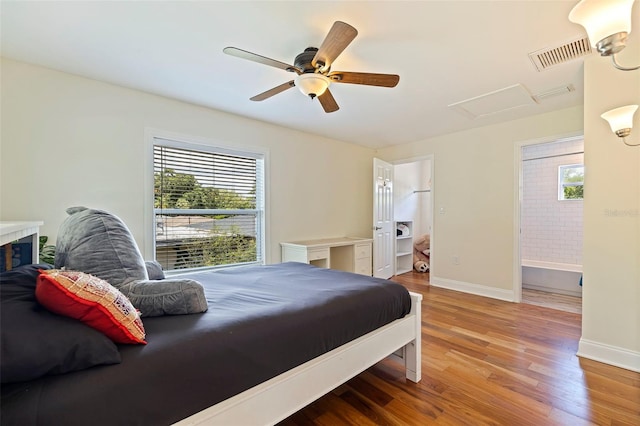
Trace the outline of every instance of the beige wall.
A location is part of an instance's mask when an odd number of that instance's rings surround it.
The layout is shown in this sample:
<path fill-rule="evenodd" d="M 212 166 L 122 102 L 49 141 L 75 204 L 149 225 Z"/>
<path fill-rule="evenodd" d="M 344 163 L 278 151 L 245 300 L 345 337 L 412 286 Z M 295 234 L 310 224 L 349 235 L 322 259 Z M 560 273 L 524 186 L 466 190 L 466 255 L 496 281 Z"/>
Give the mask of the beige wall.
<path fill-rule="evenodd" d="M 154 128 L 238 147 L 251 146 L 268 151 L 268 233 L 267 261 L 280 261 L 280 241 L 344 235 L 370 236 L 372 196 L 371 183 L 373 150 L 347 143 L 307 134 L 153 95 L 14 61 L 3 59 L 1 79 L 1 108 L 0 219 L 5 220 L 43 220 L 42 233 L 55 239 L 58 227 L 66 216 L 65 209 L 70 206 L 81 205 L 109 210 L 122 218 L 132 230 L 141 249 L 145 252 L 144 182 L 145 128 Z M 145 258 L 153 255 L 146 251 Z"/>
<path fill-rule="evenodd" d="M 83 205 L 115 211 L 131 227 L 140 246 L 144 248 L 144 128 L 155 128 L 239 146 L 255 146 L 269 151 L 269 261 L 279 261 L 279 241 L 347 234 L 370 235 L 371 205 L 372 150 L 132 90 L 3 59 L 1 76 L 0 215 L 1 220 L 44 220 L 43 234 L 54 236 L 68 206 Z M 389 162 L 434 154 L 434 217 L 432 270 L 433 278 L 496 290 L 498 295 L 514 293 L 515 232 L 514 227 L 514 148 L 519 142 L 585 132 L 586 175 L 584 266 L 585 283 L 581 355 L 639 370 L 640 336 L 640 148 L 624 147 L 598 115 L 610 108 L 637 101 L 640 93 L 638 74 L 617 71 L 595 55 L 585 62 L 585 108 L 578 107 L 380 150 L 375 155 Z M 640 141 L 640 113 L 636 114 L 633 139 Z M 622 216 L 607 215 L 606 210 L 630 212 Z M 452 265 L 451 256 L 458 255 L 461 265 Z"/>
<path fill-rule="evenodd" d="M 467 288 L 478 285 L 481 293 L 511 299 L 514 286 L 514 201 L 516 195 L 514 189 L 514 153 L 516 142 L 570 134 L 582 131 L 582 108 L 576 107 L 555 112 L 442 136 L 423 141 L 379 150 L 377 155 L 387 161 L 392 161 L 434 154 L 433 204 L 434 220 L 432 243 L 432 280 L 443 282 L 452 287 Z M 459 265 L 454 265 L 452 261 L 453 256 L 459 257 Z"/>
<path fill-rule="evenodd" d="M 452 288 L 460 288 L 499 297 L 514 293 L 514 258 L 517 252 L 517 237 L 514 230 L 514 169 L 515 165 L 514 148 L 528 141 L 549 140 L 584 130 L 585 144 L 585 183 L 583 265 L 584 277 L 583 300 L 583 332 L 579 350 L 579 355 L 640 372 L 640 147 L 626 147 L 612 132 L 600 114 L 612 108 L 629 104 L 640 104 L 640 71 L 625 72 L 614 69 L 609 59 L 593 55 L 585 59 L 585 108 L 573 108 L 501 124 L 443 136 L 410 144 L 380 150 L 376 155 L 388 161 L 434 154 L 434 225 L 432 245 L 432 280 Z M 635 37 L 619 60 L 628 66 L 640 64 L 640 37 Z M 630 142 L 640 143 L 640 113 L 636 113 Z M 459 255 L 460 266 L 452 265 L 451 257 Z M 445 209 L 444 215 L 438 212 L 441 207 Z"/>
<path fill-rule="evenodd" d="M 609 59 L 593 55 L 585 60 L 585 184 L 583 257 L 584 261 L 583 322 L 580 352 L 583 356 L 606 361 L 640 371 L 640 147 L 627 147 L 612 133 L 607 122 L 599 116 L 604 112 L 620 106 L 640 103 L 640 71 L 626 72 L 614 69 Z M 628 66 L 640 64 L 640 34 L 636 33 L 630 37 L 630 44 L 620 55 L 619 62 Z M 640 143 L 640 112 L 636 112 L 630 142 Z M 634 26 L 640 28 L 640 9 Z"/>

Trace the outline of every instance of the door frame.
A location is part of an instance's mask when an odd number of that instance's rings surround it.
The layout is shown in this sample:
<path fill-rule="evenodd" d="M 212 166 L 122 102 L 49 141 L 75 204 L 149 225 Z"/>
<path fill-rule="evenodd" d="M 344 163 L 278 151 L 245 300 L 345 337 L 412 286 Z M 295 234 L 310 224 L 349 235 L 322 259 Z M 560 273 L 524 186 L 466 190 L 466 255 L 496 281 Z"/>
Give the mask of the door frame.
<path fill-rule="evenodd" d="M 524 147 L 532 145 L 536 145 L 555 142 L 570 141 L 581 138 L 584 139 L 584 132 L 573 132 L 568 134 L 539 138 L 514 142 L 514 197 L 513 235 L 514 239 L 513 244 L 514 250 L 513 273 L 513 301 L 516 303 L 522 303 L 522 290 L 521 227 L 522 221 L 521 217 L 522 211 L 523 181 L 523 169 L 522 152 Z"/>
<path fill-rule="evenodd" d="M 431 162 L 430 178 L 431 184 L 431 192 L 430 219 L 429 223 L 430 233 L 430 249 L 432 254 L 430 256 L 430 265 L 429 274 L 430 278 L 436 275 L 433 273 L 434 267 L 434 262 L 433 261 L 434 257 L 433 253 L 435 253 L 435 257 L 437 257 L 437 250 L 434 250 L 435 242 L 436 238 L 434 210 L 435 202 L 435 187 L 436 183 L 434 178 L 435 174 L 435 154 L 429 154 L 392 161 L 391 164 L 394 165 L 405 164 L 419 162 L 427 160 Z"/>

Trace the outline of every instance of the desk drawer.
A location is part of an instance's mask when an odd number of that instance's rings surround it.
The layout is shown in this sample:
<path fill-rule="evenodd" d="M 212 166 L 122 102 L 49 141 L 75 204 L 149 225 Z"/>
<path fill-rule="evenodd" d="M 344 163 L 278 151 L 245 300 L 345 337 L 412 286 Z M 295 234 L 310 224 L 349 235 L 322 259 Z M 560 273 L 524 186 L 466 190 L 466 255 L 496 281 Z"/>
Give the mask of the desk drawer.
<path fill-rule="evenodd" d="M 371 258 L 371 245 L 372 244 L 369 243 L 365 244 L 359 244 L 355 245 L 355 258 L 358 259 Z"/>
<path fill-rule="evenodd" d="M 308 253 L 308 261 L 311 261 L 321 259 L 327 259 L 329 256 L 329 249 L 327 248 L 323 248 L 321 249 L 317 249 L 309 250 Z"/>
<path fill-rule="evenodd" d="M 372 275 L 372 268 L 371 259 L 369 256 L 368 258 L 358 259 L 355 262 L 355 273 L 370 276 Z"/>

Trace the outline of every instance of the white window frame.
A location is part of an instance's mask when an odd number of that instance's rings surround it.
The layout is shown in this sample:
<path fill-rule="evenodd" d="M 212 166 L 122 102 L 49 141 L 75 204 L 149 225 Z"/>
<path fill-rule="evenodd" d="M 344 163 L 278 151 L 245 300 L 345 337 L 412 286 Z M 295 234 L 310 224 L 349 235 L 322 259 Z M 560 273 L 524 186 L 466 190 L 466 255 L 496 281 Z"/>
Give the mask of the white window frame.
<path fill-rule="evenodd" d="M 205 151 L 256 158 L 260 160 L 262 171 L 262 212 L 259 216 L 256 232 L 261 236 L 257 242 L 257 249 L 262 254 L 260 264 L 270 263 L 270 256 L 266 249 L 269 245 L 268 240 L 269 233 L 266 224 L 268 220 L 268 190 L 267 192 L 269 154 L 268 150 L 258 147 L 224 143 L 217 140 L 182 134 L 158 129 L 145 128 L 145 181 L 144 222 L 145 230 L 144 234 L 143 255 L 145 259 L 155 259 L 155 227 L 154 188 L 154 147 L 160 140 L 162 145 L 173 148 Z M 209 269 L 229 267 L 238 265 L 223 265 L 203 268 Z M 177 269 L 174 273 L 183 273 L 189 269 Z M 167 271 L 169 276 L 172 271 Z"/>
<path fill-rule="evenodd" d="M 565 187 L 576 186 L 582 186 L 584 189 L 584 164 L 571 164 L 567 165 L 562 165 L 558 166 L 558 201 L 581 201 L 585 198 L 565 198 L 564 189 Z M 577 168 L 583 168 L 583 180 L 580 182 L 564 182 L 564 171 L 568 169 L 574 169 Z"/>

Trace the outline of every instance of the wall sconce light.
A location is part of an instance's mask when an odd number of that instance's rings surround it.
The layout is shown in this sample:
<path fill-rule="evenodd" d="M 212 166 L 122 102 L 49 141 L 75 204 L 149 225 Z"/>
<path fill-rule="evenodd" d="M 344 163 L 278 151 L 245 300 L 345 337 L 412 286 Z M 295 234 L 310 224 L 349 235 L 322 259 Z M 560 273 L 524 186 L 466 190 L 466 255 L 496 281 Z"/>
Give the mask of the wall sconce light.
<path fill-rule="evenodd" d="M 592 44 L 602 56 L 611 56 L 613 65 L 620 70 L 629 71 L 640 69 L 640 65 L 635 67 L 623 67 L 616 62 L 616 54 L 625 48 L 627 37 L 631 30 L 631 11 L 635 0 L 582 0 L 570 11 L 569 20 L 584 27 Z"/>
<path fill-rule="evenodd" d="M 622 138 L 623 142 L 624 143 L 629 146 L 640 146 L 640 143 L 636 144 L 630 144 L 626 142 L 625 138 L 630 135 L 631 129 L 633 125 L 633 118 L 635 113 L 638 108 L 638 105 L 628 105 L 622 107 L 616 108 L 606 112 L 601 115 L 602 118 L 608 121 L 612 130 L 618 137 Z"/>

